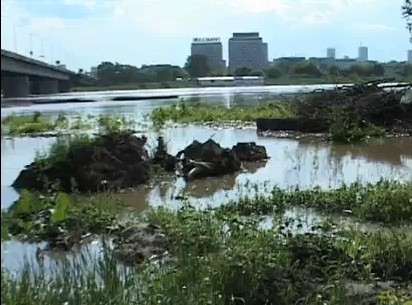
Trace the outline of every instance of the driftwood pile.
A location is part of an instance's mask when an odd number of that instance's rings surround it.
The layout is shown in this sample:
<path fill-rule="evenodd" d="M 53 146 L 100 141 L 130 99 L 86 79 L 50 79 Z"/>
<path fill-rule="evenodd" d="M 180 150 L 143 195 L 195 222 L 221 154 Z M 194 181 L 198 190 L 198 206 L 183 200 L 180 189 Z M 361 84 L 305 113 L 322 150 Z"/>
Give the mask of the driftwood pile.
<path fill-rule="evenodd" d="M 327 132 L 331 124 L 335 122 L 360 126 L 370 124 L 382 127 L 388 131 L 393 132 L 406 132 L 408 133 L 412 131 L 412 103 L 404 101 L 409 100 L 412 88 L 412 84 L 389 84 L 387 79 L 369 82 L 362 84 L 338 86 L 333 90 L 315 90 L 314 92 L 302 95 L 296 98 L 295 102 L 297 106 L 298 112 L 296 117 L 283 119 L 261 118 L 256 121 L 258 130 L 288 130 L 304 132 Z"/>
<path fill-rule="evenodd" d="M 298 101 L 298 113 L 300 117 L 319 119 L 326 119 L 332 122 L 339 120 L 349 123 L 362 125 L 367 123 L 382 127 L 390 131 L 412 131 L 412 104 L 401 103 L 401 99 L 406 94 L 408 90 L 412 90 L 412 84 L 386 84 L 387 80 L 370 81 L 363 84 L 348 86 L 339 86 L 334 90 L 318 90 L 305 96 L 303 100 Z"/>

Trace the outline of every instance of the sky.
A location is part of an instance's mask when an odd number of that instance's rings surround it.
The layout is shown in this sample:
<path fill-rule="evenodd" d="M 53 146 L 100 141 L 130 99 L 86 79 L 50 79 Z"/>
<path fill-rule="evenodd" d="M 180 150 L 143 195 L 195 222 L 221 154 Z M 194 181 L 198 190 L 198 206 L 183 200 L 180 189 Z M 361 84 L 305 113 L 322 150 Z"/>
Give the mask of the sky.
<path fill-rule="evenodd" d="M 193 37 L 220 37 L 223 43 L 223 58 L 227 59 L 227 42 L 233 32 L 258 31 L 269 46 L 269 59 L 285 56 L 326 56 L 326 47 L 334 47 L 338 58 L 345 56 L 356 57 L 359 45 L 368 46 L 370 59 L 386 62 L 392 60 L 405 61 L 407 54 L 407 50 L 412 48 L 404 21 L 401 17 L 401 6 L 404 0 L 1 0 L 1 47 L 27 56 L 32 49 L 34 58 L 50 62 L 58 60 L 72 70 L 83 69 L 87 70 L 103 61 L 108 61 L 139 66 L 143 64 L 174 64 L 182 66 L 190 52 L 190 44 Z"/>

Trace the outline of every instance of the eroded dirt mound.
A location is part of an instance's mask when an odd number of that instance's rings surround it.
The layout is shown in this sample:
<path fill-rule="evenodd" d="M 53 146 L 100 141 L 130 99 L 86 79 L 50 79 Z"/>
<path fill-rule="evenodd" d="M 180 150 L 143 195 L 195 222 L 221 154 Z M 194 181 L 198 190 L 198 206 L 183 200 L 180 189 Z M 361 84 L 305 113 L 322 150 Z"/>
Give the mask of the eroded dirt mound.
<path fill-rule="evenodd" d="M 260 145 L 256 145 L 256 143 L 254 142 L 238 142 L 232 149 L 240 161 L 247 161 L 251 162 L 258 161 L 264 161 L 268 159 L 268 157 L 265 146 Z"/>
<path fill-rule="evenodd" d="M 238 143 L 231 149 L 223 148 L 213 140 L 210 139 L 205 142 L 194 141 L 188 146 L 177 154 L 177 158 L 181 158 L 183 154 L 181 173 L 186 179 L 191 180 L 211 176 L 216 176 L 233 173 L 241 169 L 241 161 L 248 161 L 252 162 L 259 161 L 263 161 L 268 159 L 265 147 L 257 145 L 253 142 Z"/>
<path fill-rule="evenodd" d="M 148 181 L 150 173 L 150 165 L 149 156 L 145 146 L 147 140 L 144 136 L 140 138 L 135 136 L 130 132 L 124 132 L 103 136 L 93 143 L 74 148 L 69 151 L 65 160 L 46 165 L 38 163 L 32 163 L 23 170 L 13 184 L 13 187 L 40 190 L 46 190 L 53 184 L 57 183 L 62 190 L 69 191 L 76 189 L 82 192 L 131 187 Z"/>
<path fill-rule="evenodd" d="M 203 143 L 195 141 L 177 154 L 179 159 L 183 153 L 184 157 L 182 161 L 183 165 L 181 169 L 182 174 L 186 179 L 191 180 L 204 177 L 222 175 L 232 173 L 238 171 L 241 167 L 241 163 L 234 152 L 234 151 L 227 148 L 223 148 L 213 140 L 210 139 Z"/>
<path fill-rule="evenodd" d="M 167 254 L 166 249 L 166 237 L 162 230 L 156 225 L 143 223 L 124 229 L 114 241 L 115 245 L 114 249 L 114 253 L 119 260 L 127 264 L 140 264 L 147 260 L 160 258 Z"/>

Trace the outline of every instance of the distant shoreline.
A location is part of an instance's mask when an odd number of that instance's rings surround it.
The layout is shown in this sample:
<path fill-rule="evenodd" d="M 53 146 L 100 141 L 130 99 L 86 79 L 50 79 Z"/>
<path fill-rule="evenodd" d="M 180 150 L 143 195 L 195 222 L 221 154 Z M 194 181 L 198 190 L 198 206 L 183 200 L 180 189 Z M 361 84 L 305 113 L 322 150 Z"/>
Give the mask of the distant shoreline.
<path fill-rule="evenodd" d="M 204 88 L 197 85 L 197 81 L 187 81 L 183 80 L 183 81 L 156 82 L 144 83 L 138 83 L 122 84 L 103 86 L 89 86 L 73 87 L 71 92 L 88 92 L 107 91 L 130 90 L 159 89 L 189 88 Z M 340 77 L 333 79 L 326 77 L 310 78 L 312 77 L 298 77 L 288 78 L 284 77 L 275 79 L 267 78 L 265 81 L 265 86 L 282 85 L 312 85 L 337 84 L 360 83 L 381 79 L 383 78 L 370 77 L 360 78 Z M 412 77 L 404 78 L 396 79 L 395 82 L 412 82 Z"/>

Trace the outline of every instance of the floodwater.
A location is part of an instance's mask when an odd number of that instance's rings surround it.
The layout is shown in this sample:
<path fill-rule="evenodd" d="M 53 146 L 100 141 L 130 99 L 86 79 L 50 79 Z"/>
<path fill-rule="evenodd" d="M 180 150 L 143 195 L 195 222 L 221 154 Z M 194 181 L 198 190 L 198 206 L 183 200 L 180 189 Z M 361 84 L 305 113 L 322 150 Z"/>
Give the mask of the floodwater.
<path fill-rule="evenodd" d="M 217 205 L 242 196 L 252 196 L 257 192 L 270 192 L 275 185 L 284 188 L 307 188 L 315 186 L 330 188 L 357 181 L 374 182 L 382 178 L 405 180 L 412 180 L 412 137 L 376 139 L 354 145 L 335 145 L 315 139 L 281 139 L 259 136 L 254 127 L 225 128 L 189 125 L 169 127 L 157 133 L 152 130 L 145 132 L 153 144 L 159 133 L 163 135 L 173 155 L 195 140 L 204 141 L 211 138 L 225 147 L 230 147 L 239 142 L 252 141 L 265 146 L 270 159 L 266 163 L 244 164 L 244 169 L 236 174 L 199 180 L 187 183 L 181 178 L 169 174 L 150 185 L 140 186 L 133 190 L 123 192 L 119 195 L 125 202 L 139 210 L 143 210 L 149 206 L 157 206 L 162 205 L 174 208 L 181 206 L 183 197 L 200 208 L 211 205 Z M 41 138 L 19 137 L 14 139 L 2 138 L 1 147 L 1 209 L 8 208 L 18 197 L 18 193 L 10 186 L 24 166 L 32 162 L 37 151 L 44 151 L 54 142 L 56 138 Z M 2 109 L 1 115 L 5 116 L 13 112 L 22 113 L 40 111 L 46 115 L 54 116 L 61 111 L 67 114 L 94 115 L 99 114 L 124 115 L 142 120 L 154 108 L 172 103 L 177 100 L 157 100 L 110 102 L 103 100 L 95 103 L 37 105 Z M 213 104 L 222 104 L 230 107 L 234 105 L 253 105 L 269 98 L 275 98 L 280 93 L 271 91 L 254 91 L 250 88 L 237 92 L 229 88 L 214 88 L 212 93 L 186 94 L 185 99 L 192 100 Z M 37 246 L 13 241 L 2 242 L 2 266 L 11 269 L 16 269 L 19 262 L 22 263 L 24 256 L 32 257 Z M 308 215 L 309 223 L 317 218 L 313 215 Z M 97 94 L 88 92 L 89 97 Z M 291 210 L 290 215 L 297 214 Z"/>

